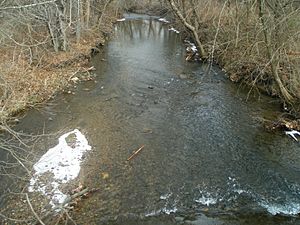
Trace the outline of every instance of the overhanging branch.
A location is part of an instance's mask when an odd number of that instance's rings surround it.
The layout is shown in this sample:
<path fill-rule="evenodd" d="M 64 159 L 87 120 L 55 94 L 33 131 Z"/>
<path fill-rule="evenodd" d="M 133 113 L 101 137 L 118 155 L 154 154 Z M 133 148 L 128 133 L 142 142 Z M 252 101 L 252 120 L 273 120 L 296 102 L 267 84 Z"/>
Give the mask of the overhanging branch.
<path fill-rule="evenodd" d="M 49 1 L 42 2 L 38 3 L 34 3 L 25 5 L 23 5 L 9 6 L 0 8 L 0 12 L 1 10 L 16 9 L 20 9 L 33 7 L 37 6 L 42 5 L 53 3 L 54 3 L 58 0 L 51 0 Z"/>

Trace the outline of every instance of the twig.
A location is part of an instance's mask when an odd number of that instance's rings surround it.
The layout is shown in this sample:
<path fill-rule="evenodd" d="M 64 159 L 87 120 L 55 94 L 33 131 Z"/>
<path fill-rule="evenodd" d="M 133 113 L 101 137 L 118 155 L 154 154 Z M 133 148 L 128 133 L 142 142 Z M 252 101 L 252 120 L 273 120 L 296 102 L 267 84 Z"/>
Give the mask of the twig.
<path fill-rule="evenodd" d="M 67 204 L 67 203 L 76 198 L 82 196 L 90 191 L 90 189 L 88 188 L 86 188 L 81 191 L 72 195 L 72 197 L 71 195 L 69 200 L 68 198 L 64 201 L 63 205 Z"/>
<path fill-rule="evenodd" d="M 26 223 L 30 221 L 31 220 L 26 219 L 28 220 L 18 219 L 8 217 L 0 212 L 0 217 L 1 217 L 5 220 L 14 221 L 12 222 Z"/>
<path fill-rule="evenodd" d="M 221 24 L 221 18 L 224 10 L 228 1 L 229 0 L 226 0 L 224 3 L 220 13 L 219 16 L 218 24 L 214 38 L 212 49 L 211 54 L 211 64 L 214 58 L 214 54 L 217 42 L 217 38 L 220 30 Z"/>
<path fill-rule="evenodd" d="M 59 210 L 60 211 L 65 209 L 68 204 L 74 199 L 78 197 L 82 196 L 91 191 L 93 191 L 88 188 L 86 188 L 81 191 L 70 196 L 65 199 L 64 202 L 56 206 L 49 211 L 44 215 L 42 219 L 47 221 L 52 218 L 49 217 Z"/>
<path fill-rule="evenodd" d="M 69 82 L 78 72 L 79 72 L 81 68 L 78 68 L 77 71 L 72 74 L 68 79 Z"/>
<path fill-rule="evenodd" d="M 92 66 L 88 68 L 83 68 L 84 72 L 96 71 L 95 70 L 97 69 L 93 66 Z"/>
<path fill-rule="evenodd" d="M 68 211 L 66 210 L 65 209 L 65 214 L 66 214 L 68 219 L 75 225 L 77 225 L 77 224 L 70 215 Z"/>
<path fill-rule="evenodd" d="M 30 201 L 27 193 L 24 195 L 26 195 L 26 199 L 29 205 L 32 212 L 36 218 L 39 222 L 40 224 L 44 225 L 46 224 L 42 221 L 33 208 L 33 207 Z"/>
<path fill-rule="evenodd" d="M 51 3 L 54 3 L 58 0 L 50 0 L 52 1 L 47 1 L 38 3 L 34 3 L 25 5 L 21 5 L 9 6 L 0 8 L 0 10 L 15 9 L 21 9 L 26 8 L 33 7 L 41 5 L 43 5 Z"/>
<path fill-rule="evenodd" d="M 23 160 L 24 162 L 24 159 L 22 159 L 16 155 L 16 154 L 12 149 L 6 148 L 6 147 L 2 145 L 1 147 L 3 151 L 4 150 L 10 153 L 17 161 L 26 171 L 28 174 L 29 175 L 31 174 L 29 170 L 24 164 L 22 161 Z"/>
<path fill-rule="evenodd" d="M 128 161 L 129 161 L 137 155 L 145 146 L 143 144 L 139 149 L 134 152 L 127 160 Z"/>

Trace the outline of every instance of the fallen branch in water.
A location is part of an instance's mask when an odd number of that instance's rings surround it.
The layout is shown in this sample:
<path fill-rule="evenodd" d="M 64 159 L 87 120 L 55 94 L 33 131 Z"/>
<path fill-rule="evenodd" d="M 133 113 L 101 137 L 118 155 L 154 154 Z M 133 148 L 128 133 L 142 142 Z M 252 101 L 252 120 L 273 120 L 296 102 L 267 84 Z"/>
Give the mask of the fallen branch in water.
<path fill-rule="evenodd" d="M 127 160 L 128 161 L 129 161 L 137 155 L 145 146 L 143 144 L 139 149 L 134 152 Z"/>

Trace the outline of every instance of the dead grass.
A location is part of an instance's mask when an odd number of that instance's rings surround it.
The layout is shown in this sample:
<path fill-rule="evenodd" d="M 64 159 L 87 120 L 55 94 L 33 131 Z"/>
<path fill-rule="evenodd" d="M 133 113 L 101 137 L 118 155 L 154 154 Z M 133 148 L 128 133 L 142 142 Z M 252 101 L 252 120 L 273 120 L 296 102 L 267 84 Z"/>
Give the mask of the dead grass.
<path fill-rule="evenodd" d="M 217 62 L 226 70 L 230 79 L 236 82 L 245 82 L 252 86 L 260 86 L 268 93 L 272 95 L 280 95 L 273 78 L 263 34 L 263 29 L 261 25 L 256 5 L 248 6 L 244 4 L 233 4 L 229 7 L 222 4 L 216 1 L 201 1 L 196 10 L 201 21 L 199 23 L 199 34 L 208 51 L 214 59 Z M 294 11 L 292 10 L 280 18 L 280 24 L 276 24 L 272 19 L 268 19 L 269 27 L 268 26 L 272 46 L 274 53 L 273 57 L 277 63 L 277 70 L 281 79 L 288 90 L 296 99 L 300 99 L 300 31 L 299 33 L 300 22 L 299 9 Z M 193 16 L 191 12 L 190 16 Z"/>
<path fill-rule="evenodd" d="M 46 101 L 68 85 L 71 76 L 82 69 L 88 67 L 91 52 L 91 48 L 96 46 L 97 44 L 105 42 L 104 33 L 111 31 L 114 19 L 107 17 L 104 22 L 105 26 L 102 27 L 100 32 L 95 30 L 86 30 L 81 39 L 80 43 L 76 43 L 75 39 L 70 39 L 68 52 L 55 52 L 48 48 L 39 49 L 35 54 L 38 56 L 38 60 L 30 64 L 29 56 L 26 51 L 20 47 L 5 47 L 0 48 L 0 123 L 4 123 L 24 110 L 29 107 L 33 107 L 38 103 Z"/>

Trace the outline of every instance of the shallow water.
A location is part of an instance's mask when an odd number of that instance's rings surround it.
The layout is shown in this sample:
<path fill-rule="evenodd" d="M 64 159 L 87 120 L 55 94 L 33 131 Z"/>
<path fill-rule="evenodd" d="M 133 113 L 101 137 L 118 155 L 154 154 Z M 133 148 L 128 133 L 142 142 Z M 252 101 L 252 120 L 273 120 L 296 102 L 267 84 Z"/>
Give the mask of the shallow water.
<path fill-rule="evenodd" d="M 272 224 L 300 224 L 297 214 L 300 212 L 300 145 L 282 133 L 267 133 L 262 127 L 257 118 L 265 117 L 272 118 L 278 107 L 271 98 L 262 96 L 258 99 L 247 99 L 247 92 L 243 92 L 239 86 L 230 83 L 220 69 L 197 63 L 189 63 L 184 60 L 185 50 L 180 35 L 168 30 L 169 26 L 154 19 L 127 14 L 127 21 L 116 24 L 114 37 L 103 50 L 103 54 L 94 57 L 93 64 L 96 68 L 96 80 L 77 85 L 74 95 L 60 95 L 50 104 L 42 109 L 30 112 L 19 124 L 19 128 L 26 132 L 41 132 L 44 128 L 47 132 L 70 131 L 76 128 L 85 134 L 92 148 L 85 159 L 79 177 L 79 181 L 92 188 L 100 188 L 100 190 L 81 203 L 79 211 L 74 214 L 74 218 L 81 224 Z M 128 163 L 126 159 L 143 144 L 145 148 Z M 41 154 L 55 145 L 45 142 Z"/>

